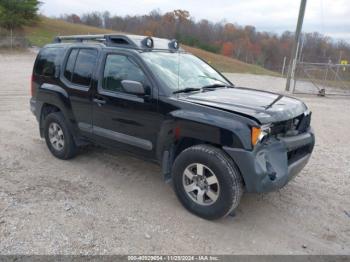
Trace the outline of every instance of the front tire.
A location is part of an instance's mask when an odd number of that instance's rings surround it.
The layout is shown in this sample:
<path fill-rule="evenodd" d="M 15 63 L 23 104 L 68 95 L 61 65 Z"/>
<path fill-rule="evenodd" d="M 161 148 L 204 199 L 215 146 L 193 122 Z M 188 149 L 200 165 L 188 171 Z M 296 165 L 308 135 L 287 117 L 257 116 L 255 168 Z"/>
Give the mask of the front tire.
<path fill-rule="evenodd" d="M 60 112 L 53 112 L 48 115 L 45 119 L 44 126 L 44 134 L 47 146 L 52 154 L 56 157 L 64 160 L 72 158 L 76 155 L 77 151 L 77 147 L 75 143 L 72 135 L 65 121 L 63 114 Z"/>
<path fill-rule="evenodd" d="M 180 153 L 174 163 L 172 173 L 174 189 L 177 196 L 183 206 L 191 212 L 203 218 L 211 220 L 217 219 L 226 216 L 238 206 L 243 192 L 243 184 L 241 175 L 233 160 L 228 157 L 222 150 L 210 145 L 197 145 L 189 148 Z"/>

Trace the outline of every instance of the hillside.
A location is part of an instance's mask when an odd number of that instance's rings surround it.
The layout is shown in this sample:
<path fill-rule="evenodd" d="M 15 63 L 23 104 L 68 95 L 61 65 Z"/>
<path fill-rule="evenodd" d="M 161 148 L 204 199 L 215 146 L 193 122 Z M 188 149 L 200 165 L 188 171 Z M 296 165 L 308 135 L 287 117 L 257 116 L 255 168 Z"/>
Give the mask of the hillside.
<path fill-rule="evenodd" d="M 246 73 L 255 74 L 270 75 L 277 76 L 277 73 L 266 69 L 260 66 L 245 63 L 236 59 L 213 53 L 200 49 L 192 47 L 186 46 L 182 46 L 185 50 L 203 59 L 220 71 L 222 72 L 237 73 Z"/>
<path fill-rule="evenodd" d="M 42 46 L 46 44 L 51 42 L 55 36 L 60 35 L 86 34 L 94 34 L 113 33 L 113 31 L 88 26 L 80 24 L 75 24 L 69 23 L 59 20 L 45 17 L 41 17 L 39 22 L 34 26 L 29 27 L 25 27 L 24 30 L 26 36 L 32 45 L 38 46 Z"/>
<path fill-rule="evenodd" d="M 97 28 L 79 24 L 74 24 L 55 19 L 45 17 L 41 17 L 41 20 L 34 26 L 24 28 L 24 33 L 32 45 L 41 46 L 51 42 L 54 37 L 58 35 L 87 34 L 92 34 L 115 33 L 114 31 Z M 265 69 L 259 66 L 248 64 L 232 58 L 209 52 L 197 48 L 186 46 L 182 46 L 185 50 L 194 54 L 200 57 L 215 67 L 221 72 L 240 73 L 262 74 L 273 75 L 277 75 L 276 73 Z"/>

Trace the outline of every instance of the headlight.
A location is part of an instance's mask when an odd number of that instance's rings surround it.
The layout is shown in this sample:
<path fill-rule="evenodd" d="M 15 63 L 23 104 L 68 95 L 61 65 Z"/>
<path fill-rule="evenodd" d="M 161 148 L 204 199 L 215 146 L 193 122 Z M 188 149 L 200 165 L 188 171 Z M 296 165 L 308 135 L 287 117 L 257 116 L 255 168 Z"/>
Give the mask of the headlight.
<path fill-rule="evenodd" d="M 268 125 L 263 125 L 259 127 L 252 127 L 251 132 L 251 141 L 253 146 L 254 146 L 258 143 L 262 141 L 264 137 L 265 137 L 270 133 L 271 129 L 270 130 L 271 124 L 266 124 Z"/>

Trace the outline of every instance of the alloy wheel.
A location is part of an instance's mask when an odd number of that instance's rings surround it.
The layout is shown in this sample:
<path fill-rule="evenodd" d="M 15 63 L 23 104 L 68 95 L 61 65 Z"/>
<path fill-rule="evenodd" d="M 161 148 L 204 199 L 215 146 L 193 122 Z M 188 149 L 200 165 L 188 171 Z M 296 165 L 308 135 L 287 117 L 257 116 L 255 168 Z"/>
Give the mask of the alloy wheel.
<path fill-rule="evenodd" d="M 196 203 L 202 205 L 211 205 L 216 202 L 219 196 L 220 192 L 220 188 L 218 180 L 215 174 L 210 168 L 205 165 L 198 163 L 194 163 L 185 168 L 183 175 L 183 186 L 185 191 L 190 198 Z"/>
<path fill-rule="evenodd" d="M 63 131 L 59 124 L 54 122 L 52 122 L 51 124 L 50 122 L 48 133 L 49 131 L 49 140 L 52 146 L 55 150 L 59 151 L 63 150 L 64 146 L 64 136 Z"/>

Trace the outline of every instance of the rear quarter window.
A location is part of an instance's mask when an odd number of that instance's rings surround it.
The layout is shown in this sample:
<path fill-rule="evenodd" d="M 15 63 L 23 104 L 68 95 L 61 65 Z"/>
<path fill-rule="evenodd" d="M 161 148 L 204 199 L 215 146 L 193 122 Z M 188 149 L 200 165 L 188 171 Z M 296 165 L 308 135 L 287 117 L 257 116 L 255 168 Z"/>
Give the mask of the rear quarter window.
<path fill-rule="evenodd" d="M 55 76 L 57 68 L 59 67 L 63 52 L 63 48 L 55 48 L 51 47 L 53 48 L 46 48 L 42 49 L 38 55 L 37 60 L 35 66 L 34 72 L 36 75 L 52 77 Z"/>
<path fill-rule="evenodd" d="M 68 58 L 66 65 L 66 67 L 64 72 L 64 76 L 70 81 L 72 81 L 73 72 L 77 55 L 79 51 L 79 49 L 72 49 Z"/>

